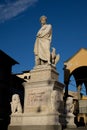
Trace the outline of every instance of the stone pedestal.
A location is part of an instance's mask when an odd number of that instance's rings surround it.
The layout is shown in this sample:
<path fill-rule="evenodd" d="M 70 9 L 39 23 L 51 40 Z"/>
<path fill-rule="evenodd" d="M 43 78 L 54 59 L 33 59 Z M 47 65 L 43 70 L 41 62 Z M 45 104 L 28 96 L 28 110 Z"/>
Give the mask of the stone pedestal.
<path fill-rule="evenodd" d="M 67 128 L 76 128 L 76 124 L 74 122 L 74 116 L 75 118 L 74 114 L 70 113 L 68 113 L 66 118 L 67 124 Z"/>
<path fill-rule="evenodd" d="M 59 121 L 59 115 L 61 114 L 63 106 L 62 108 L 61 104 L 63 101 L 63 89 L 64 85 L 56 80 L 58 80 L 58 74 L 55 68 L 56 67 L 54 67 L 50 65 L 41 65 L 36 67 L 32 70 L 31 71 L 31 76 L 28 82 L 26 82 L 23 84 L 25 89 L 24 106 L 24 113 L 21 115 L 14 115 L 12 116 L 11 125 L 18 125 L 18 121 L 20 125 L 26 125 L 28 126 L 33 125 L 52 126 L 61 126 L 61 125 Z M 54 127 L 52 127 L 53 129 L 51 130 L 54 130 Z M 61 110 L 58 109 L 61 107 Z M 17 117 L 17 121 L 16 119 Z"/>

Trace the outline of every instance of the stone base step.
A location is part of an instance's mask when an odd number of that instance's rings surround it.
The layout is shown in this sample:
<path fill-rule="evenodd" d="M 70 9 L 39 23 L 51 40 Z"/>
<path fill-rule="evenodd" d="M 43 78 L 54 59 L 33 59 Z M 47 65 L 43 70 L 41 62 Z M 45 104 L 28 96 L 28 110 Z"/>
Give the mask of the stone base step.
<path fill-rule="evenodd" d="M 34 125 L 32 126 L 10 126 L 9 125 L 8 130 L 87 130 L 87 127 L 83 127 L 73 128 L 69 128 L 63 129 L 59 126 L 57 126 L 53 125 L 55 126 L 51 125 L 47 126 L 43 125 L 45 126 L 41 125 Z"/>
<path fill-rule="evenodd" d="M 77 128 L 67 128 L 63 130 L 87 130 L 87 128 L 85 127 L 79 127 Z"/>
<path fill-rule="evenodd" d="M 47 126 L 43 125 L 35 125 L 31 126 L 10 126 L 9 125 L 8 130 L 62 130 L 62 128 L 60 126 L 54 125 L 55 126 L 51 125 Z"/>

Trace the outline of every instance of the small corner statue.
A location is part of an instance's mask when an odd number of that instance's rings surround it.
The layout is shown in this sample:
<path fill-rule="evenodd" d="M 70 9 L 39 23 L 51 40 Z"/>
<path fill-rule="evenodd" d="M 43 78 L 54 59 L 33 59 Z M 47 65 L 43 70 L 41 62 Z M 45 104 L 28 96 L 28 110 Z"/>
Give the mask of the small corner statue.
<path fill-rule="evenodd" d="M 40 19 L 41 27 L 36 36 L 36 39 L 34 49 L 35 59 L 35 63 L 36 67 L 38 65 L 48 64 L 49 65 L 53 64 L 55 67 L 57 63 L 58 62 L 60 57 L 58 53 L 58 55 L 56 55 L 56 49 L 54 48 L 52 48 L 52 52 L 50 53 L 51 44 L 52 36 L 52 26 L 51 24 L 47 24 L 47 17 L 45 16 L 41 16 Z"/>
<path fill-rule="evenodd" d="M 12 97 L 11 108 L 12 114 L 17 114 L 22 113 L 22 108 L 19 95 L 18 94 L 14 94 Z"/>

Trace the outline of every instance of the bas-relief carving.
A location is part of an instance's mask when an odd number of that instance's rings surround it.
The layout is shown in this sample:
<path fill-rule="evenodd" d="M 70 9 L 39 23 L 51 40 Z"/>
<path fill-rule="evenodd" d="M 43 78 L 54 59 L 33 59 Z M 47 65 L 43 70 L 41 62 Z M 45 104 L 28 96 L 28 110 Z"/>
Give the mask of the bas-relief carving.
<path fill-rule="evenodd" d="M 52 48 L 52 54 L 50 51 L 51 46 L 52 34 L 52 26 L 51 24 L 47 24 L 47 17 L 45 16 L 41 16 L 40 19 L 41 27 L 36 36 L 36 39 L 34 47 L 35 60 L 35 64 L 36 66 L 38 65 L 49 64 L 53 64 L 55 67 L 58 61 L 59 61 L 60 57 L 59 55 L 56 55 L 56 49 L 54 48 Z"/>
<path fill-rule="evenodd" d="M 57 112 L 58 112 L 59 104 L 61 100 L 61 93 L 55 90 L 53 90 L 51 94 L 51 105 L 52 111 Z"/>
<path fill-rule="evenodd" d="M 15 94 L 12 96 L 11 109 L 12 114 L 15 114 L 22 113 L 22 108 L 19 95 L 17 94 Z"/>

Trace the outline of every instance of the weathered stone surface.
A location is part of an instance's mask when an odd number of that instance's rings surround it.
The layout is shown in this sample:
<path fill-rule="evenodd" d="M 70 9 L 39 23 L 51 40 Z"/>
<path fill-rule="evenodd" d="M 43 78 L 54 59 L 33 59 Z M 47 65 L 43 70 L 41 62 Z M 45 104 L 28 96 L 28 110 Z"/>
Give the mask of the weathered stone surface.
<path fill-rule="evenodd" d="M 20 114 L 16 113 L 18 114 L 12 114 L 11 117 L 11 121 L 10 126 L 17 126 L 22 125 L 23 118 L 23 114 L 22 113 Z"/>
<path fill-rule="evenodd" d="M 48 80 L 53 80 L 57 81 L 58 79 L 58 74 L 55 68 L 56 67 L 54 67 L 50 65 L 39 65 L 41 66 L 36 66 L 32 71 L 31 69 L 30 75 L 31 73 L 31 77 L 29 81 L 30 82 L 35 82 L 40 81 L 38 82 Z"/>
<path fill-rule="evenodd" d="M 50 98 L 50 93 L 48 88 L 46 87 L 41 88 L 43 87 L 40 88 L 40 86 L 37 90 L 37 88 L 32 88 L 34 87 L 29 88 L 27 87 L 26 91 L 25 89 L 26 93 L 25 103 L 24 107 L 25 105 L 24 109 L 24 113 L 37 112 L 43 112 L 49 110 L 50 103 L 50 99 L 49 96 Z"/>

